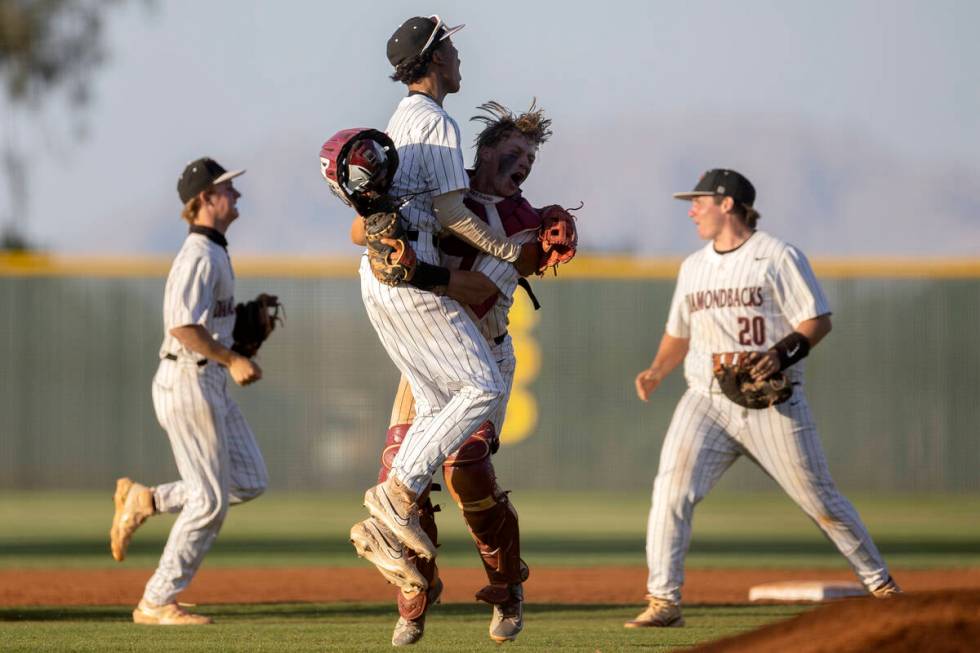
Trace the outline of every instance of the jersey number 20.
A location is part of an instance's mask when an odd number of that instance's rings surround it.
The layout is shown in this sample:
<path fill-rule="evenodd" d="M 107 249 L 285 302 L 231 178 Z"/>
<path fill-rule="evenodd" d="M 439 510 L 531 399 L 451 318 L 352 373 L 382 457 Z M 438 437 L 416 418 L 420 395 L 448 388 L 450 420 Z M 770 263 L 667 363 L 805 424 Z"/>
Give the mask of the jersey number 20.
<path fill-rule="evenodd" d="M 742 317 L 738 318 L 739 330 L 739 343 L 742 345 L 753 345 L 762 346 L 765 342 L 765 321 L 763 317 L 759 316 L 751 319 Z"/>

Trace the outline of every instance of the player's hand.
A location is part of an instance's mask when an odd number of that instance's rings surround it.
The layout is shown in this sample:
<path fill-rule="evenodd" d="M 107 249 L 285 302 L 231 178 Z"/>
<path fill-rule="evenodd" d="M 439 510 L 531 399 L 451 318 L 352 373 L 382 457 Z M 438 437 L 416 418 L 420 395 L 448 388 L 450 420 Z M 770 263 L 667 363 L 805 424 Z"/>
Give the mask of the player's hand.
<path fill-rule="evenodd" d="M 635 382 L 635 386 L 638 398 L 644 402 L 648 401 L 650 395 L 656 390 L 663 378 L 663 376 L 652 368 L 648 368 L 640 372 L 636 377 Z"/>
<path fill-rule="evenodd" d="M 755 353 L 756 362 L 750 371 L 753 380 L 758 381 L 763 380 L 775 373 L 779 371 L 780 366 L 778 353 L 773 350 L 763 353 Z"/>
<path fill-rule="evenodd" d="M 260 367 L 250 359 L 239 354 L 234 354 L 231 360 L 228 368 L 229 372 L 236 384 L 241 386 L 245 386 L 255 382 L 262 378 L 262 371 Z"/>

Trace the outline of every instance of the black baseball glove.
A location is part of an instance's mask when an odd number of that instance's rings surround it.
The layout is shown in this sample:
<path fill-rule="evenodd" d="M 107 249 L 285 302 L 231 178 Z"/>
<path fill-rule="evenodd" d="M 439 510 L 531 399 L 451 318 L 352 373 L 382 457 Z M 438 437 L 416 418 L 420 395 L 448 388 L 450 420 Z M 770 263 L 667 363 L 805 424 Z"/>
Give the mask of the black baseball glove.
<path fill-rule="evenodd" d="M 793 390 L 788 378 L 781 372 L 777 372 L 762 380 L 753 380 L 751 370 L 761 356 L 760 352 L 734 352 L 713 354 L 713 372 L 721 390 L 728 399 L 741 406 L 753 409 L 762 409 L 785 402 L 792 396 Z"/>
<path fill-rule="evenodd" d="M 231 349 L 237 353 L 250 358 L 256 354 L 262 344 L 269 336 L 277 324 L 284 324 L 284 317 L 279 314 L 285 310 L 276 296 L 261 293 L 253 300 L 236 305 L 236 318 L 233 333 L 234 344 Z"/>

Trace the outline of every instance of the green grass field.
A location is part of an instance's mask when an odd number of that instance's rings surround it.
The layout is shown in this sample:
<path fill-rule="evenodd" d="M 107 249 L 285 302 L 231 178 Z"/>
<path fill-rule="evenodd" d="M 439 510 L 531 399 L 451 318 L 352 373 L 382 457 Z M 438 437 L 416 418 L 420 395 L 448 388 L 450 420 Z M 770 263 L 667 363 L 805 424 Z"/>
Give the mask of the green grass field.
<path fill-rule="evenodd" d="M 287 494 L 271 492 L 256 501 L 233 508 L 207 561 L 208 566 L 343 566 L 360 564 L 346 539 L 350 525 L 367 514 L 354 494 Z M 644 565 L 644 533 L 649 500 L 645 493 L 621 494 L 592 492 L 553 494 L 521 491 L 511 494 L 520 514 L 524 556 L 536 565 Z M 690 567 L 771 567 L 846 568 L 846 563 L 812 523 L 786 497 L 775 494 L 717 494 L 706 499 L 695 512 L 694 534 L 688 562 Z M 7 492 L 0 497 L 0 567 L 112 567 L 116 565 L 107 554 L 107 534 L 113 512 L 110 493 L 29 493 Z M 910 568 L 980 566 L 980 496 L 889 495 L 851 497 L 891 566 Z M 472 546 L 455 506 L 444 495 L 436 500 L 444 506 L 439 518 L 442 565 L 473 565 Z M 162 515 L 147 522 L 134 541 L 126 566 L 154 566 L 174 517 Z"/>
<path fill-rule="evenodd" d="M 391 651 L 390 632 L 396 618 L 390 605 L 334 604 L 215 605 L 199 611 L 220 617 L 220 625 L 202 628 L 174 629 L 136 626 L 129 622 L 130 608 L 105 608 L 0 610 L 0 649 L 7 651 L 66 650 L 77 651 Z M 800 612 L 804 607 L 764 606 L 693 607 L 686 610 L 687 628 L 673 629 L 626 630 L 621 623 L 636 612 L 636 606 L 580 605 L 529 605 L 526 614 L 527 626 L 518 641 L 507 647 L 530 651 L 579 651 L 591 653 L 631 650 L 659 651 L 686 646 L 747 630 Z M 450 604 L 436 607 L 428 619 L 426 636 L 413 650 L 462 652 L 500 650 L 487 636 L 488 610 L 485 606 Z"/>
<path fill-rule="evenodd" d="M 221 617 L 217 627 L 182 630 L 137 627 L 128 622 L 132 606 L 75 608 L 0 608 L 0 650 L 144 651 L 265 650 L 390 651 L 389 635 L 396 616 L 390 604 L 316 604 L 207 605 L 199 611 Z M 361 565 L 347 542 L 348 525 L 365 514 L 355 494 L 285 494 L 272 492 L 258 501 L 234 508 L 206 562 L 208 566 L 250 566 Z M 647 494 L 514 492 L 513 498 L 521 514 L 524 556 L 533 565 L 642 565 Z M 708 498 L 697 511 L 689 567 L 846 568 L 846 564 L 817 530 L 784 496 L 763 494 L 718 494 Z M 668 650 L 722 637 L 806 610 L 800 606 L 686 606 L 687 628 L 629 632 L 621 623 L 636 613 L 637 605 L 531 605 L 527 609 L 527 630 L 511 648 L 532 651 L 597 651 Z M 114 566 L 106 550 L 111 508 L 110 493 L 7 493 L 0 496 L 0 568 L 93 568 Z M 980 496 L 859 496 L 851 497 L 892 567 L 923 568 L 980 566 Z M 417 651 L 484 651 L 496 648 L 486 635 L 488 609 L 482 605 L 447 604 L 432 612 L 425 638 Z M 470 541 L 451 502 L 441 496 L 442 565 L 476 565 Z M 153 567 L 173 517 L 154 518 L 138 533 L 126 567 Z"/>

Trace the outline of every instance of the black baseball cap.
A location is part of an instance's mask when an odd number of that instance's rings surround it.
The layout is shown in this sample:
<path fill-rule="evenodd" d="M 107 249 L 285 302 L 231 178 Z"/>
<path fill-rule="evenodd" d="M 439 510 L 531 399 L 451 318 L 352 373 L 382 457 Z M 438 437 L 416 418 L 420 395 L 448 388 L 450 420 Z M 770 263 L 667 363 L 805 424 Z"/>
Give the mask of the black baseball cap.
<path fill-rule="evenodd" d="M 180 199 L 185 204 L 202 191 L 206 190 L 212 186 L 239 176 L 244 173 L 244 169 L 229 171 L 209 157 L 203 157 L 187 164 L 178 180 L 177 188 Z"/>
<path fill-rule="evenodd" d="M 432 45 L 440 42 L 462 29 L 465 25 L 451 27 L 444 23 L 438 15 L 433 15 L 428 17 L 414 17 L 407 20 L 392 34 L 387 43 L 387 57 L 392 66 L 396 67 L 402 63 L 421 54 Z"/>
<path fill-rule="evenodd" d="M 756 195 L 755 188 L 747 178 L 736 171 L 728 169 L 713 169 L 704 173 L 694 189 L 689 192 L 673 193 L 674 199 L 687 200 L 699 196 L 711 196 L 718 195 L 731 197 L 737 203 L 751 207 L 755 201 Z"/>

